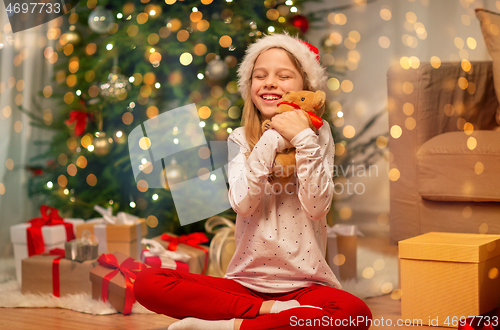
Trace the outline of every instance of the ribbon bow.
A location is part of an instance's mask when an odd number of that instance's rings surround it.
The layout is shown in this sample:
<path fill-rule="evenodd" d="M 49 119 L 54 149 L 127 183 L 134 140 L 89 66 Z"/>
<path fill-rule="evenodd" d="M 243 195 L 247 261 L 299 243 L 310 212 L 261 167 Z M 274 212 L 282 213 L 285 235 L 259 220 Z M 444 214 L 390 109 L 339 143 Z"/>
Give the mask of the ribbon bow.
<path fill-rule="evenodd" d="M 185 235 L 182 235 L 178 237 L 169 235 L 165 233 L 161 235 L 161 239 L 170 242 L 167 248 L 172 251 L 176 251 L 179 243 L 181 243 L 192 246 L 198 248 L 198 244 L 208 242 L 208 238 L 204 233 L 200 232 L 197 232 Z"/>
<path fill-rule="evenodd" d="M 42 217 L 40 218 L 35 218 L 27 222 L 31 224 L 31 227 L 28 227 L 26 231 L 27 235 L 28 255 L 30 256 L 43 253 L 45 249 L 44 246 L 44 241 L 42 233 L 42 227 L 47 226 L 64 225 L 66 230 L 66 237 L 67 241 L 75 239 L 73 228 L 73 224 L 64 222 L 64 220 L 60 217 L 56 208 L 53 208 L 46 205 L 42 205 L 40 209 Z"/>
<path fill-rule="evenodd" d="M 82 136 L 86 128 L 87 123 L 87 119 L 89 114 L 86 112 L 75 110 L 70 112 L 69 117 L 65 122 L 68 126 L 69 125 L 76 121 L 76 123 L 74 129 L 75 136 Z"/>
<path fill-rule="evenodd" d="M 215 216 L 208 219 L 205 223 L 205 230 L 209 233 L 213 233 L 215 235 L 211 242 L 210 247 L 210 258 L 215 267 L 214 269 L 218 276 L 222 277 L 225 275 L 221 265 L 221 260 L 222 250 L 224 243 L 229 236 L 232 235 L 234 236 L 235 226 L 233 222 L 225 218 L 219 216 Z M 214 228 L 218 226 L 224 226 L 217 229 Z"/>
<path fill-rule="evenodd" d="M 321 118 L 315 114 L 309 111 L 306 111 L 304 110 L 308 115 L 310 118 L 312 123 L 316 129 L 319 129 L 323 124 L 323 122 Z M 301 110 L 300 106 L 292 102 L 288 101 L 282 101 L 277 104 L 278 108 L 281 104 L 285 104 L 290 106 L 298 110 Z"/>
<path fill-rule="evenodd" d="M 209 256 L 208 254 L 208 250 L 203 247 L 198 245 L 199 244 L 208 242 L 208 238 L 204 233 L 200 232 L 196 232 L 186 235 L 182 235 L 179 237 L 172 236 L 165 233 L 161 235 L 161 239 L 165 241 L 169 241 L 170 242 L 167 248 L 168 250 L 175 251 L 177 250 L 179 244 L 182 243 L 202 250 L 205 254 L 205 260 L 203 268 L 202 274 L 205 274 L 207 269 Z"/>
<path fill-rule="evenodd" d="M 139 218 L 139 217 L 124 212 L 120 212 L 116 215 L 118 216 L 113 216 L 112 210 L 111 206 L 106 209 L 98 205 L 94 205 L 94 210 L 101 214 L 103 217 L 105 223 L 110 224 L 135 224 Z"/>
<path fill-rule="evenodd" d="M 190 257 L 189 255 L 185 253 L 180 251 L 175 251 L 177 252 L 167 250 L 158 242 L 154 240 L 142 238 L 141 243 L 144 245 L 148 245 L 149 247 L 149 251 L 152 255 L 160 257 L 164 256 L 177 261 L 185 262 L 189 261 Z"/>
<path fill-rule="evenodd" d="M 100 265 L 104 267 L 114 269 L 114 270 L 104 276 L 102 284 L 102 297 L 103 301 L 108 301 L 108 289 L 110 280 L 120 272 L 122 273 L 125 279 L 126 286 L 125 305 L 123 314 L 127 315 L 131 313 L 133 303 L 135 302 L 135 297 L 133 291 L 133 285 L 132 280 L 135 280 L 137 273 L 146 268 L 144 264 L 140 263 L 129 257 L 120 264 L 113 254 L 102 254 L 97 260 Z"/>

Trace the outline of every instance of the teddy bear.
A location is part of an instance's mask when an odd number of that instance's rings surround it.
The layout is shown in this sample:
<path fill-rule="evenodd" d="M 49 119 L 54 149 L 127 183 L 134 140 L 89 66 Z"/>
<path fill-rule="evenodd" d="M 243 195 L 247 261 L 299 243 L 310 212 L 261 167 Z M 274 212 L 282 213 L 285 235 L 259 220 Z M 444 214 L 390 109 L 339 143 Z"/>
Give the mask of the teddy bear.
<path fill-rule="evenodd" d="M 320 117 L 323 112 L 326 99 L 326 94 L 322 91 L 317 91 L 315 92 L 303 90 L 304 91 L 291 91 L 282 95 L 282 99 L 278 104 L 276 111 L 277 114 L 298 109 L 306 112 L 310 127 L 318 135 L 318 130 L 322 125 L 323 123 Z M 291 181 L 295 173 L 295 148 L 288 148 L 277 154 L 273 166 L 273 172 L 268 181 L 272 183 L 277 179 L 284 185 Z M 262 124 L 262 131 L 264 132 L 270 128 L 271 120 L 265 120 Z"/>

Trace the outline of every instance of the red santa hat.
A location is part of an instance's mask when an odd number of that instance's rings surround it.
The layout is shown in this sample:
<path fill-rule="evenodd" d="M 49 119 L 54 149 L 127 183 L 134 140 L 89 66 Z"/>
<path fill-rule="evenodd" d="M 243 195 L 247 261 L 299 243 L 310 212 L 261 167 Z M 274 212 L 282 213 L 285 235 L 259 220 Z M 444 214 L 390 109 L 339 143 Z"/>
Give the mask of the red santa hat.
<path fill-rule="evenodd" d="M 297 59 L 306 75 L 313 91 L 321 90 L 326 91 L 327 75 L 325 68 L 319 63 L 319 57 L 317 48 L 303 41 L 296 37 L 286 34 L 278 34 L 268 35 L 259 39 L 248 47 L 242 62 L 238 69 L 238 87 L 243 99 L 247 99 L 250 88 L 249 82 L 251 78 L 255 62 L 259 55 L 270 48 L 282 48 L 288 51 Z"/>

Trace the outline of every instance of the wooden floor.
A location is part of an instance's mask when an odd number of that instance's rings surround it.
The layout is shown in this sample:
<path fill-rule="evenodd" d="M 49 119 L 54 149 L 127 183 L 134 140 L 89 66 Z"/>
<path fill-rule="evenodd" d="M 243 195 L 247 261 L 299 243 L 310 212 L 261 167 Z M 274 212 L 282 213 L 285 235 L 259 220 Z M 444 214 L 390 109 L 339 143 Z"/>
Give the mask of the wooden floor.
<path fill-rule="evenodd" d="M 61 309 L 0 308 L 0 329 L 33 330 L 47 330 L 71 329 L 84 330 L 99 329 L 154 330 L 165 329 L 176 320 L 162 315 L 150 314 L 134 314 L 127 316 L 119 314 L 97 316 Z M 437 327 L 419 326 L 395 326 L 401 318 L 401 301 L 392 299 L 390 294 L 364 300 L 372 311 L 374 323 L 371 329 L 449 329 Z M 359 239 L 358 245 L 375 249 L 382 253 L 397 255 L 397 247 L 389 244 L 388 232 L 387 228 L 381 228 L 372 225 L 377 220 L 361 217 L 362 220 L 356 223 L 365 234 L 365 237 Z M 388 326 L 389 321 L 393 326 Z"/>
<path fill-rule="evenodd" d="M 126 316 L 119 314 L 101 316 L 97 316 L 61 309 L 0 308 L 0 329 L 33 330 L 44 330 L 48 329 L 55 330 L 78 329 L 76 330 L 96 329 L 155 330 L 165 329 L 175 320 L 166 316 L 158 315 L 134 314 Z M 400 301 L 391 299 L 390 295 L 383 296 L 364 300 L 372 311 L 374 324 L 370 329 L 437 329 L 447 329 L 447 328 L 420 326 L 395 326 L 401 317 L 400 310 Z M 390 321 L 394 326 L 386 326 Z"/>

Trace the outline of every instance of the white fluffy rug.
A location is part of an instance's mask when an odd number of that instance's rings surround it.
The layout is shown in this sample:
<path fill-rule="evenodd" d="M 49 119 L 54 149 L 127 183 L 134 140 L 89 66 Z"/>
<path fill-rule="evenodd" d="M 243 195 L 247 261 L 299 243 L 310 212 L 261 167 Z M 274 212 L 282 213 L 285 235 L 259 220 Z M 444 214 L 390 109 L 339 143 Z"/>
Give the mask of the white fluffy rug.
<path fill-rule="evenodd" d="M 72 295 L 59 298 L 52 295 L 38 295 L 32 294 L 22 295 L 20 286 L 15 279 L 14 259 L 0 259 L 0 307 L 15 307 L 38 308 L 44 307 L 55 308 L 62 308 L 90 314 L 99 315 L 113 314 L 117 312 L 109 303 L 92 299 L 89 294 Z M 378 296 L 389 293 L 392 289 L 396 289 L 398 284 L 398 264 L 396 256 L 383 255 L 374 251 L 359 247 L 357 256 L 358 260 L 357 268 L 358 276 L 358 280 L 353 280 L 341 282 L 343 289 L 363 299 Z M 152 313 L 137 302 L 133 306 L 132 313 L 140 313 L 145 314 Z M 363 274 L 367 276 L 374 274 L 371 278 L 364 278 Z"/>

